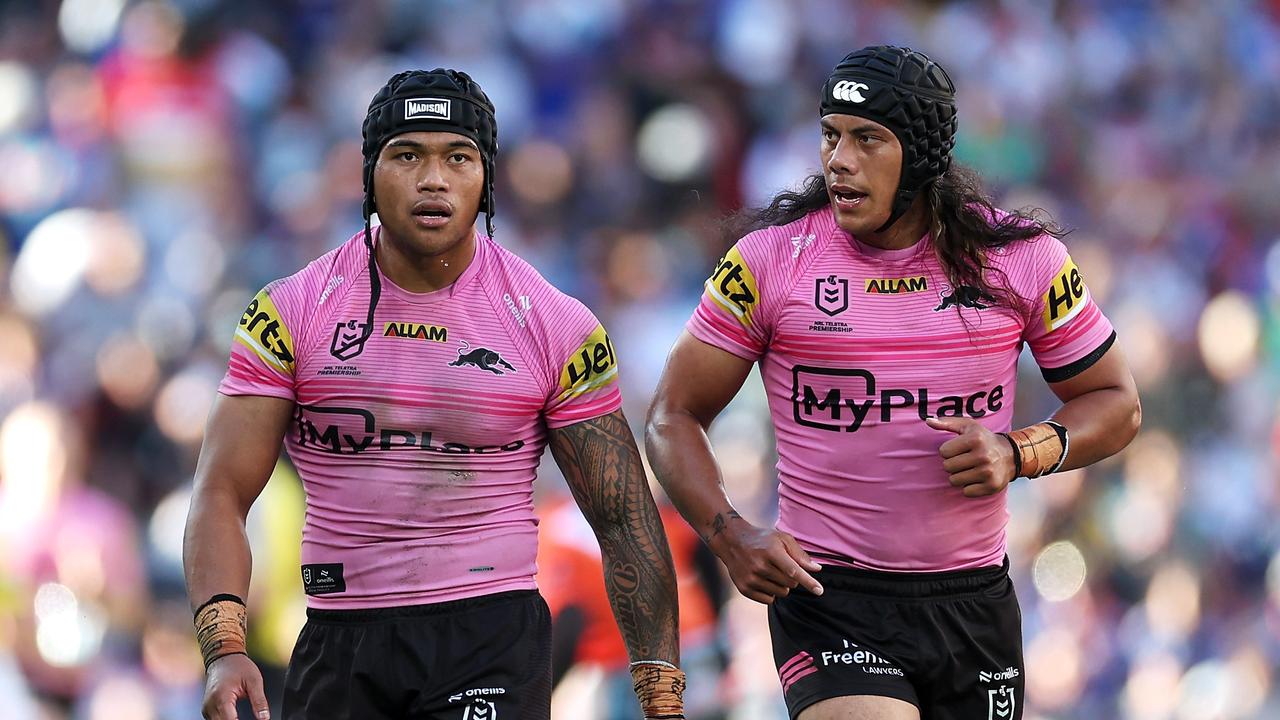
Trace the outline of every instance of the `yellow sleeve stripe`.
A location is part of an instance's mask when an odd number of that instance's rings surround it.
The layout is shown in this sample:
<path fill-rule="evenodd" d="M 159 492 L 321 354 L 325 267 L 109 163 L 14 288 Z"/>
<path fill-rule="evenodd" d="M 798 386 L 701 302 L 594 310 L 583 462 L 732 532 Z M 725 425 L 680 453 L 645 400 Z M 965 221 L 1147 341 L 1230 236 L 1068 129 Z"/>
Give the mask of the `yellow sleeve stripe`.
<path fill-rule="evenodd" d="M 750 327 L 752 323 L 752 314 L 759 301 L 759 291 L 756 279 L 736 244 L 718 262 L 711 276 L 704 285 L 708 297 L 717 305 L 732 315 L 745 327 Z"/>
<path fill-rule="evenodd" d="M 1052 332 L 1066 324 L 1080 313 L 1088 303 L 1089 293 L 1079 269 L 1068 255 L 1055 278 L 1042 296 L 1043 309 L 1043 321 L 1046 332 Z"/>
<path fill-rule="evenodd" d="M 736 316 L 745 324 L 749 324 L 750 321 L 745 311 L 740 309 L 731 301 L 722 294 L 714 285 L 710 278 L 704 283 L 706 291 L 709 295 L 720 307 Z"/>
<path fill-rule="evenodd" d="M 615 352 L 611 341 L 602 325 L 598 324 L 578 348 L 569 357 L 561 370 L 560 385 L 563 391 L 559 396 L 561 400 L 572 398 L 602 387 L 616 380 L 618 369 Z"/>
<path fill-rule="evenodd" d="M 291 373 L 292 369 L 280 360 L 270 351 L 264 347 L 254 338 L 242 328 L 237 328 L 235 332 L 236 339 L 253 351 L 263 360 L 285 373 Z"/>
<path fill-rule="evenodd" d="M 266 290 L 262 290 L 252 299 L 242 315 L 235 333 L 235 340 L 252 350 L 262 361 L 288 374 L 294 373 L 295 359 L 292 336 Z"/>
<path fill-rule="evenodd" d="M 576 386 L 565 391 L 560 397 L 562 399 L 567 399 L 581 395 L 609 384 L 618 376 L 618 369 L 616 365 L 603 375 L 583 384 Z"/>

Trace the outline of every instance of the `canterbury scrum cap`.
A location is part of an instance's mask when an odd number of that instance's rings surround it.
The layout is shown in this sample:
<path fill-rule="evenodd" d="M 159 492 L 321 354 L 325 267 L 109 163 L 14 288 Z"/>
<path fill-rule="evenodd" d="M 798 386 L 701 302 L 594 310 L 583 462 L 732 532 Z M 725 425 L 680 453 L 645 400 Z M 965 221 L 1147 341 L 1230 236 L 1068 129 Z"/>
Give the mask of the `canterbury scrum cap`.
<path fill-rule="evenodd" d="M 847 114 L 866 118 L 889 128 L 899 140 L 903 153 L 903 164 L 897 192 L 889 219 L 877 232 L 885 230 L 906 212 L 916 194 L 949 168 L 957 125 L 953 83 L 943 68 L 923 53 L 906 48 L 891 46 L 870 46 L 849 54 L 834 69 L 824 85 L 819 114 Z"/>

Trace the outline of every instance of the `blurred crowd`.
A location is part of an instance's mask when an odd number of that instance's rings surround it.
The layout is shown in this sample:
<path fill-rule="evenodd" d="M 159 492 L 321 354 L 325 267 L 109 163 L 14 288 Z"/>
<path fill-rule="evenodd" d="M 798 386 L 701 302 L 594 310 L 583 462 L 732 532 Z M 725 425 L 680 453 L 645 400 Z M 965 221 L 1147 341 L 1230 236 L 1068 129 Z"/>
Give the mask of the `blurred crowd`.
<path fill-rule="evenodd" d="M 1010 558 L 1025 617 L 1027 719 L 1229 720 L 1280 717 L 1280 423 L 1280 2 L 1233 0 L 990 0 L 952 3 L 831 0 L 1 0 L 0 5 L 0 716 L 8 720 L 198 718 L 203 676 L 182 579 L 181 536 L 204 420 L 226 362 L 234 322 L 255 291 L 337 245 L 360 229 L 360 122 L 373 91 L 401 68 L 451 66 L 473 74 L 497 105 L 499 132 L 496 237 L 596 311 L 616 339 L 627 412 L 638 431 L 666 353 L 695 305 L 705 274 L 730 241 L 718 229 L 727 212 L 761 203 L 818 167 L 817 94 L 828 71 L 848 50 L 880 42 L 912 46 L 942 62 L 959 88 L 958 160 L 977 169 L 1002 207 L 1040 206 L 1073 231 L 1066 241 L 1097 299 L 1115 324 L 1143 396 L 1144 430 L 1123 455 L 1091 468 L 1011 487 Z M 598 550 L 549 460 L 537 485 L 544 518 L 541 582 L 557 613 L 557 718 L 635 718 L 620 648 L 596 585 Z M 761 607 L 738 596 L 677 516 L 667 511 L 681 577 L 691 718 L 785 718 Z M 249 518 L 256 570 L 250 595 L 252 648 L 274 697 L 303 615 L 296 567 L 303 491 L 284 460 Z M 773 441 L 759 380 L 753 378 L 712 430 L 731 496 L 749 519 L 769 523 L 775 506 Z M 1019 420 L 1043 418 L 1055 405 L 1025 355 Z"/>

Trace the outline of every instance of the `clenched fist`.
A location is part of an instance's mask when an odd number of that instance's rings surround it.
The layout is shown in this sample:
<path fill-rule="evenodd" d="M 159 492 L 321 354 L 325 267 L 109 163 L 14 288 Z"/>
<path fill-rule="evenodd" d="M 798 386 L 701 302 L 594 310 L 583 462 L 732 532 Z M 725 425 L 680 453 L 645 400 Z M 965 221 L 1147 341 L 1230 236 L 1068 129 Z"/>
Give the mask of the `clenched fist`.
<path fill-rule="evenodd" d="M 932 428 L 955 434 L 940 446 L 939 453 L 943 460 L 943 466 L 949 474 L 949 481 L 954 487 L 961 488 L 966 497 L 974 498 L 995 494 L 1002 491 L 1014 478 L 1015 465 L 1012 447 L 1006 438 L 990 431 L 980 423 L 970 418 L 927 418 L 926 423 Z"/>

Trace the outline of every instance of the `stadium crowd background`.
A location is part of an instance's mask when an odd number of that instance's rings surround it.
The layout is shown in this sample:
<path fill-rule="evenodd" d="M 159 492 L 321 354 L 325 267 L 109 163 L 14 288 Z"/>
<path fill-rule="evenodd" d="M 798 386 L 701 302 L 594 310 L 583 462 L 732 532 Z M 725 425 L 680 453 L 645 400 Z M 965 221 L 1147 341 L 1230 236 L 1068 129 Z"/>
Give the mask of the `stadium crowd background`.
<path fill-rule="evenodd" d="M 338 0 L 23 0 L 0 2 L 0 702 L 0 718 L 135 720 L 197 717 L 203 677 L 181 576 L 181 535 L 201 432 L 239 314 L 255 290 L 342 242 L 360 227 L 359 124 L 371 93 L 397 69 L 446 65 L 473 73 L 497 104 L 500 132 L 497 237 L 602 316 L 620 353 L 627 413 L 638 430 L 665 356 L 726 242 L 715 230 L 724 213 L 763 200 L 817 166 L 817 92 L 829 68 L 851 48 L 885 42 L 922 48 L 948 67 L 958 87 L 960 128 L 956 157 L 981 171 L 1002 206 L 1041 205 L 1074 230 L 1066 242 L 1116 328 L 1143 395 L 1144 430 L 1122 456 L 1089 469 L 1011 487 L 1010 557 L 1024 612 L 1028 719 L 1225 720 L 1280 717 L 1280 424 L 1280 91 L 1280 2 L 1055 0 L 909 3 L 829 0 L 490 0 L 342 2 Z M 784 718 L 761 606 L 684 577 L 686 611 L 691 703 L 699 717 Z M 251 598 L 253 651 L 275 689 L 303 616 L 296 561 L 302 492 L 283 462 L 250 518 L 256 568 Z M 774 503 L 772 442 L 760 384 L 753 379 L 713 430 L 731 494 L 748 517 L 767 522 Z M 548 459 L 538 486 L 548 544 L 542 582 L 557 605 L 599 603 L 565 579 L 589 567 L 592 544 Z M 630 707 L 606 638 L 581 645 L 557 695 L 557 718 L 608 717 L 608 706 Z M 1017 406 L 1026 421 L 1043 417 L 1054 404 L 1028 363 Z M 683 537 L 676 553 L 692 563 L 698 543 Z"/>

